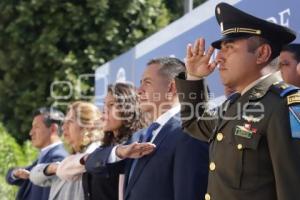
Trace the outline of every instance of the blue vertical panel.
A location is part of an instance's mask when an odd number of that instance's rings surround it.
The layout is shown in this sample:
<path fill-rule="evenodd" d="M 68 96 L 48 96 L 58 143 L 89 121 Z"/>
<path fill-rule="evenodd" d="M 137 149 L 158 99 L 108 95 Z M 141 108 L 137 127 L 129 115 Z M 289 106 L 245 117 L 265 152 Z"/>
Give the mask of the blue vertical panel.
<path fill-rule="evenodd" d="M 101 109 L 103 100 L 107 92 L 107 86 L 109 83 L 110 71 L 110 63 L 107 63 L 96 69 L 95 76 L 95 104 L 99 106 Z"/>
<path fill-rule="evenodd" d="M 119 56 L 115 59 L 103 65 L 98 68 L 97 69 L 95 73 L 95 103 L 100 107 L 102 107 L 103 100 L 106 95 L 107 91 L 107 86 L 110 84 L 117 82 L 132 82 L 133 79 L 132 74 L 133 63 L 135 59 L 134 52 L 134 48 L 132 48 L 132 49 Z"/>
<path fill-rule="evenodd" d="M 133 80 L 132 73 L 131 73 L 135 58 L 134 52 L 135 54 L 135 48 L 133 48 L 131 49 L 115 59 L 110 62 L 110 74 L 109 82 L 112 83 L 117 82 L 121 82 L 132 81 Z"/>

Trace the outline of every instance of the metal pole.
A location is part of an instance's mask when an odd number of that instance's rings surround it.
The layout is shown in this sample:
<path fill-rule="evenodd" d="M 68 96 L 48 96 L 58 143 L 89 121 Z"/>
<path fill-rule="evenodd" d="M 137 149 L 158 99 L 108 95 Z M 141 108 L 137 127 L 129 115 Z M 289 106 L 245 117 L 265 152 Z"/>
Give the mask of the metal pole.
<path fill-rule="evenodd" d="M 188 14 L 187 13 L 192 11 L 193 7 L 193 0 L 184 0 L 184 14 Z"/>

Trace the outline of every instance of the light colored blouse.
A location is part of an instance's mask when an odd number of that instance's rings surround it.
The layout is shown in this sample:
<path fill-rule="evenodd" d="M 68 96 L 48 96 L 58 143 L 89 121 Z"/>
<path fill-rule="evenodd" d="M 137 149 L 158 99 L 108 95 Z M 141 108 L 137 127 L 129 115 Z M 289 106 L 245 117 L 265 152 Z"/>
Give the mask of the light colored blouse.
<path fill-rule="evenodd" d="M 79 161 L 85 154 L 93 152 L 99 145 L 99 143 L 91 143 L 88 147 L 84 153 L 80 153 L 66 157 L 63 161 L 59 163 L 56 175 L 49 176 L 44 173 L 45 169 L 50 163 L 44 164 L 44 163 L 36 165 L 31 171 L 30 176 L 30 180 L 36 185 L 44 187 L 51 187 L 49 196 L 49 200 L 84 200 L 84 193 L 82 185 L 82 175 L 85 171 L 85 167 L 81 165 Z"/>

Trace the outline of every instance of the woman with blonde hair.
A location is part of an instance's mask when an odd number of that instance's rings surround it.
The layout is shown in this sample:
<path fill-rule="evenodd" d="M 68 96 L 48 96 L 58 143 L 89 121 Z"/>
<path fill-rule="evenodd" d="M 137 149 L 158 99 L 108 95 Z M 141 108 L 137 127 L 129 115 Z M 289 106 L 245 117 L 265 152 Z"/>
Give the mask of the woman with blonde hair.
<path fill-rule="evenodd" d="M 49 200 L 57 199 L 58 200 L 80 200 L 84 199 L 84 193 L 82 185 L 82 175 L 85 171 L 84 166 L 80 164 L 79 159 L 83 156 L 94 151 L 100 145 L 103 138 L 103 133 L 101 119 L 102 118 L 101 113 L 97 107 L 92 103 L 80 101 L 76 101 L 70 105 L 63 126 L 63 133 L 66 143 L 70 145 L 72 150 L 71 149 L 73 155 L 66 157 L 61 163 L 39 164 L 31 171 L 30 179 L 34 184 L 45 187 L 51 186 L 49 197 Z M 66 179 L 73 180 L 68 182 Z"/>

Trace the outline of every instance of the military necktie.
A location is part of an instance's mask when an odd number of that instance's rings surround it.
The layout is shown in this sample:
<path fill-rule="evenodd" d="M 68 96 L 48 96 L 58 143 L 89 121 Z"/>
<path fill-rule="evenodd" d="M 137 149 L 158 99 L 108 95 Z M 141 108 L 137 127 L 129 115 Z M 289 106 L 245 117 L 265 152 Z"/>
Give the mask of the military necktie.
<path fill-rule="evenodd" d="M 223 113 L 225 113 L 231 105 L 235 103 L 241 95 L 240 93 L 236 92 L 231 94 L 226 98 L 228 99 L 224 102 L 223 106 L 224 104 L 223 109 Z"/>

